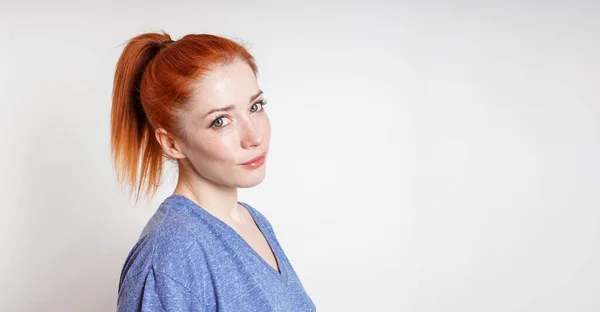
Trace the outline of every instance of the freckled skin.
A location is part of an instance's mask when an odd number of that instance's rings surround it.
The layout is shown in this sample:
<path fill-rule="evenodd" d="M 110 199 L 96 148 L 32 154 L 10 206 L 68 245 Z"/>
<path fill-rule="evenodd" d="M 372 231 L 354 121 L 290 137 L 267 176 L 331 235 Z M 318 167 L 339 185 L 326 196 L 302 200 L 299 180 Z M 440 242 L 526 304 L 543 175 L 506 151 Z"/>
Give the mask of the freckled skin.
<path fill-rule="evenodd" d="M 219 184 L 234 187 L 251 187 L 257 185 L 263 180 L 265 173 L 265 166 L 250 171 L 238 165 L 267 151 L 270 139 L 270 124 L 268 116 L 260 104 L 252 105 L 264 99 L 262 95 L 253 101 L 249 102 L 250 97 L 259 91 L 258 83 L 251 69 L 245 62 L 239 60 L 219 68 L 202 79 L 195 97 L 191 103 L 196 106 L 190 114 L 186 114 L 183 118 L 183 123 L 188 126 L 186 130 L 189 140 L 184 148 L 184 152 L 198 174 Z M 231 104 L 237 106 L 233 111 L 212 113 L 208 118 L 202 118 L 209 109 L 227 106 Z M 221 114 L 227 114 L 218 125 L 223 127 L 207 128 Z"/>
<path fill-rule="evenodd" d="M 163 139 L 161 144 L 166 153 L 180 162 L 180 174 L 185 176 L 185 180 L 200 180 L 226 188 L 247 188 L 257 185 L 264 179 L 266 162 L 260 168 L 249 170 L 239 165 L 268 151 L 271 131 L 269 119 L 266 112 L 260 103 L 265 98 L 261 95 L 250 103 L 250 97 L 258 93 L 259 89 L 257 79 L 249 66 L 241 60 L 236 60 L 230 64 L 217 67 L 199 80 L 194 96 L 190 102 L 192 109 L 179 117 L 188 141 Z M 224 107 L 229 105 L 236 105 L 233 110 L 225 112 L 216 112 L 204 117 L 210 109 Z M 209 128 L 221 113 L 225 115 L 217 125 Z M 189 181 L 185 183 L 195 184 L 193 181 Z"/>

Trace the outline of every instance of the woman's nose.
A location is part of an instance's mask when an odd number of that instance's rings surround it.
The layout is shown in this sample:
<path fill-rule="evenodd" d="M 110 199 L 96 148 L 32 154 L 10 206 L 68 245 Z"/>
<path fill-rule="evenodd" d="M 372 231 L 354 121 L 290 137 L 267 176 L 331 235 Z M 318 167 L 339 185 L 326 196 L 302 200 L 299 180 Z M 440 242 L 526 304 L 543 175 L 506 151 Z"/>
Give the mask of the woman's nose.
<path fill-rule="evenodd" d="M 260 133 L 255 125 L 250 121 L 244 123 L 242 131 L 243 132 L 242 137 L 241 143 L 243 148 L 249 148 L 261 145 L 265 137 Z"/>

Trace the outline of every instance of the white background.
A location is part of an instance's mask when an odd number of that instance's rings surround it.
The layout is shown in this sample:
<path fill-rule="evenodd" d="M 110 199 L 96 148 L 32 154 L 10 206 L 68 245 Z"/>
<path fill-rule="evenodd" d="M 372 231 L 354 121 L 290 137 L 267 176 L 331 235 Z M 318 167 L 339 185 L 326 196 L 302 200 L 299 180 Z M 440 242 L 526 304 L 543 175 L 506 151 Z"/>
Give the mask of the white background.
<path fill-rule="evenodd" d="M 110 159 L 109 118 L 114 67 L 126 40 L 143 32 L 166 30 L 175 40 L 189 33 L 210 33 L 243 40 L 258 61 L 260 86 L 265 92 L 273 130 L 266 180 L 255 188 L 240 190 L 240 198 L 266 214 L 318 311 L 600 311 L 600 3 L 569 1 L 401 1 L 340 2 L 170 1 L 138 1 L 24 1 L 1 2 L 0 11 L 0 311 L 114 311 L 119 274 L 126 257 L 150 215 L 174 187 L 175 177 L 170 174 L 154 200 L 134 205 L 118 187 Z"/>

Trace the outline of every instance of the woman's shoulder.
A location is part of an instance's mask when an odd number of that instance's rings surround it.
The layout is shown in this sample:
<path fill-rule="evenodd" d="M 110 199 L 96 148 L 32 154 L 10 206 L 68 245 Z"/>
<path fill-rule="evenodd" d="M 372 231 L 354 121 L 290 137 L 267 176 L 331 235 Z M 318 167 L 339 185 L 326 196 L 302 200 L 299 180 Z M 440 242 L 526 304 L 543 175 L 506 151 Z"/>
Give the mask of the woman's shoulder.
<path fill-rule="evenodd" d="M 121 276 L 122 284 L 132 277 L 152 271 L 156 271 L 167 275 L 177 280 L 190 278 L 189 271 L 203 273 L 204 253 L 200 239 L 193 239 L 202 234 L 197 232 L 204 227 L 198 225 L 199 220 L 180 202 L 170 197 L 163 201 L 155 213 L 146 224 L 138 240 L 131 250 L 125 262 Z"/>
<path fill-rule="evenodd" d="M 158 239 L 173 232 L 187 231 L 198 228 L 197 223 L 201 221 L 197 214 L 194 213 L 193 209 L 186 200 L 183 200 L 180 196 L 172 195 L 163 200 L 142 231 L 140 237 L 147 235 L 155 235 Z"/>

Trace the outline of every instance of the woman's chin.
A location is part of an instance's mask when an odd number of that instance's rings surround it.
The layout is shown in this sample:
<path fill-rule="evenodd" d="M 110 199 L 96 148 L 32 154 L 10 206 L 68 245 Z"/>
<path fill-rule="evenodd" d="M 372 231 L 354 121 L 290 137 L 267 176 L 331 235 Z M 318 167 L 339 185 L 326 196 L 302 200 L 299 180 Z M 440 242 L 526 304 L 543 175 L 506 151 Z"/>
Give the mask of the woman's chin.
<path fill-rule="evenodd" d="M 254 171 L 254 172 L 247 174 L 239 179 L 238 182 L 238 187 L 241 188 L 250 188 L 256 186 L 261 183 L 264 179 L 265 175 L 265 170 L 259 168 Z"/>

